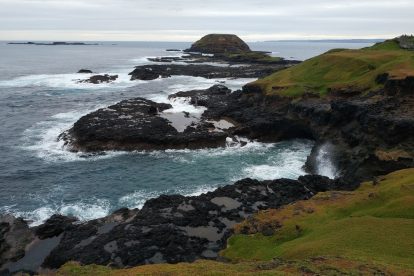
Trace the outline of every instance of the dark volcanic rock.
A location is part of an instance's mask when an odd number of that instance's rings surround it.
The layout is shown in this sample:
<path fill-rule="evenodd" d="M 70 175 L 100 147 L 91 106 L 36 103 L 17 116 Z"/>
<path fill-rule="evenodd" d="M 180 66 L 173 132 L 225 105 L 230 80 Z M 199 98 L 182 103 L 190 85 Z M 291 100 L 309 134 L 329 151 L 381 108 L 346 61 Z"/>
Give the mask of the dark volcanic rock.
<path fill-rule="evenodd" d="M 190 98 L 190 103 L 196 106 L 203 106 L 208 107 L 210 102 L 216 97 L 220 100 L 229 95 L 232 91 L 225 86 L 223 85 L 214 85 L 208 89 L 200 90 L 185 91 L 176 93 L 169 96 L 169 99 L 182 98 Z"/>
<path fill-rule="evenodd" d="M 29 228 L 26 222 L 19 218 L 15 218 L 10 215 L 0 215 L 0 273 L 1 275 L 2 266 L 6 263 L 12 261 L 16 261 L 21 258 L 25 256 L 25 248 L 29 243 L 33 241 L 34 237 L 33 233 Z"/>
<path fill-rule="evenodd" d="M 388 79 L 385 83 L 385 91 L 388 95 L 392 96 L 396 95 L 401 96 L 408 95 L 413 96 L 414 94 L 414 76 L 410 76 L 403 79 Z"/>
<path fill-rule="evenodd" d="M 115 81 L 117 78 L 118 80 L 118 75 L 110 75 L 107 74 L 103 75 L 95 75 L 90 77 L 89 79 L 77 81 L 80 83 L 90 83 L 94 84 L 107 83 Z"/>
<path fill-rule="evenodd" d="M 44 239 L 51 238 L 59 235 L 70 227 L 71 227 L 73 222 L 77 221 L 77 219 L 73 217 L 68 217 L 60 215 L 53 215 L 52 217 L 47 220 L 44 224 L 36 228 L 35 231 L 36 236 L 43 240 Z"/>
<path fill-rule="evenodd" d="M 180 148 L 199 148 L 225 146 L 226 137 L 225 133 L 215 132 L 210 132 L 208 128 L 201 125 L 195 128 L 189 127 L 183 132 L 179 132 L 172 126 L 168 120 L 160 116 L 160 112 L 172 107 L 167 104 L 160 104 L 141 98 L 134 99 L 126 100 L 107 108 L 98 110 L 87 115 L 78 120 L 71 129 L 60 136 L 69 146 L 72 151 L 79 151 L 94 152 L 108 150 L 146 150 Z"/>
<path fill-rule="evenodd" d="M 220 53 L 225 53 L 229 52 L 233 53 L 242 52 L 249 52 L 250 50 L 249 46 L 242 40 L 238 36 L 231 34 L 210 34 L 205 36 L 193 44 L 190 49 L 184 50 L 187 52 L 197 52 L 213 54 Z"/>
<path fill-rule="evenodd" d="M 386 174 L 396 170 L 414 166 L 414 112 L 413 85 L 412 78 L 407 78 L 403 80 L 386 80 L 385 91 L 372 95 L 323 98 L 307 97 L 293 101 L 288 99 L 263 95 L 260 90 L 248 86 L 242 91 L 230 93 L 224 88 L 217 87 L 204 91 L 193 91 L 177 93 L 169 97 L 189 97 L 191 102 L 208 108 L 202 116 L 206 119 L 214 119 L 227 118 L 237 126 L 229 131 L 229 136 L 241 136 L 266 142 L 272 142 L 289 139 L 300 138 L 312 139 L 318 141 L 307 163 L 307 167 L 311 173 L 317 173 L 323 158 L 329 158 L 338 170 L 338 174 L 343 176 L 351 182 L 358 183 L 362 180 L 369 180 L 374 176 Z"/>
<path fill-rule="evenodd" d="M 342 183 L 318 176 L 302 176 L 298 181 L 283 179 L 272 181 L 259 181 L 248 179 L 242 180 L 234 184 L 220 188 L 213 192 L 193 197 L 187 197 L 176 195 L 165 195 L 148 201 L 141 210 L 133 210 L 126 216 L 108 225 L 113 219 L 106 218 L 76 225 L 65 231 L 60 243 L 45 260 L 44 267 L 57 268 L 69 261 L 77 261 L 83 264 L 100 264 L 118 267 L 133 266 L 151 263 L 166 263 L 191 262 L 199 258 L 216 259 L 219 251 L 225 247 L 227 238 L 231 233 L 232 227 L 260 209 L 279 207 L 297 200 L 307 199 L 318 192 L 343 187 Z"/>
<path fill-rule="evenodd" d="M 395 39 L 399 44 L 399 46 L 403 49 L 410 50 L 414 50 L 414 36 L 410 35 L 404 35 Z"/>
<path fill-rule="evenodd" d="M 91 70 L 87 69 L 81 69 L 76 73 L 88 74 L 92 74 L 93 72 Z"/>
<path fill-rule="evenodd" d="M 160 72 L 162 71 L 157 68 L 153 69 L 155 68 L 144 66 L 140 66 L 142 67 L 138 67 L 128 75 L 132 75 L 131 80 L 152 80 L 157 79 L 161 77 L 170 77 L 164 72 Z"/>
<path fill-rule="evenodd" d="M 204 65 L 203 64 L 197 65 L 190 64 L 188 65 L 179 65 L 175 64 L 165 65 L 150 65 L 138 66 L 128 75 L 131 75 L 131 80 L 152 80 L 160 77 L 165 78 L 178 75 L 182 75 L 209 78 L 207 79 L 216 78 L 258 78 L 263 77 L 285 68 L 288 66 L 285 62 L 280 62 L 280 64 L 264 65 L 259 64 L 239 67 Z"/>
<path fill-rule="evenodd" d="M 217 85 L 209 89 L 180 92 L 170 96 L 170 99 L 182 97 L 189 98 L 192 104 L 208 107 L 201 117 L 201 123 L 197 126 L 188 128 L 180 134 L 162 118 L 153 115 L 150 120 L 160 120 L 160 126 L 152 123 L 142 125 L 137 118 L 142 117 L 141 113 L 134 119 L 128 117 L 129 112 L 133 113 L 136 108 L 132 106 L 126 112 L 118 107 L 118 111 L 109 110 L 92 113 L 79 120 L 68 134 L 62 136 L 75 150 L 90 151 L 98 151 L 107 149 L 120 150 L 183 148 L 198 148 L 225 145 L 226 137 L 240 136 L 265 142 L 276 142 L 281 140 L 302 138 L 316 140 L 317 144 L 307 163 L 308 172 L 318 173 L 318 169 L 322 164 L 320 159 L 328 156 L 338 170 L 338 175 L 346 176 L 348 180 L 358 184 L 362 180 L 369 180 L 375 176 L 414 166 L 414 117 L 413 80 L 409 77 L 403 80 L 389 80 L 387 76 L 381 76 L 377 81 L 385 81 L 385 91 L 366 95 L 348 95 L 344 97 L 338 95 L 322 98 L 306 96 L 295 101 L 274 96 L 265 96 L 257 87 L 245 86 L 244 90 L 231 93 L 225 86 Z M 224 119 L 234 126 L 219 132 L 211 131 L 213 123 Z M 331 144 L 328 151 L 321 157 L 327 143 Z M 139 129 L 147 128 L 151 129 L 142 133 Z"/>

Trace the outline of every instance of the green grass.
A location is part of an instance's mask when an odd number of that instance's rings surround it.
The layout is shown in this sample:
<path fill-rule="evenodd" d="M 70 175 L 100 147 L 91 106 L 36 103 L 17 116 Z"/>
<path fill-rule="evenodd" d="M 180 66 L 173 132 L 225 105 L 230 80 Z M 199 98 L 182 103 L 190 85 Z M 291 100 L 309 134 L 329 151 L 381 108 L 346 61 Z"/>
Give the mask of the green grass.
<path fill-rule="evenodd" d="M 299 97 L 305 94 L 312 94 L 320 96 L 324 96 L 332 92 L 342 93 L 360 91 L 360 92 L 375 91 L 381 88 L 384 85 L 376 83 L 377 76 L 384 73 L 388 73 L 393 78 L 404 78 L 408 76 L 414 76 L 414 51 L 402 50 L 396 40 L 392 40 L 381 43 L 379 43 L 371 47 L 358 50 L 335 49 L 316 57 L 307 60 L 300 64 L 278 72 L 258 81 L 248 84 L 248 86 L 260 87 L 265 94 L 270 95 L 276 95 L 290 97 Z"/>
<path fill-rule="evenodd" d="M 253 220 L 249 220 L 238 226 L 236 230 L 237 235 L 230 238 L 228 248 L 222 252 L 223 256 L 232 260 L 244 261 L 249 260 L 270 260 L 276 257 L 291 260 L 304 260 L 317 256 L 340 256 L 352 260 L 364 261 L 414 270 L 414 169 L 408 169 L 392 173 L 380 181 L 379 185 L 375 186 L 371 183 L 364 183 L 356 192 L 333 192 L 321 193 L 310 200 L 296 203 L 281 209 L 263 211 L 257 214 Z M 282 225 L 272 236 L 263 236 L 260 232 L 260 225 L 268 224 L 277 222 Z M 241 231 L 252 233 L 242 235 Z"/>
<path fill-rule="evenodd" d="M 226 263 L 202 260 L 191 263 L 148 265 L 125 269 L 111 269 L 107 267 L 93 265 L 83 266 L 76 263 L 68 263 L 61 268 L 56 274 L 58 276 L 74 276 L 83 275 L 106 276 L 122 276 L 145 275 L 186 275 L 190 276 L 197 275 L 261 275 L 265 276 L 306 275 L 379 275 L 392 275 L 401 274 L 402 270 L 396 268 L 383 266 L 370 263 L 353 261 L 342 258 L 318 258 L 314 259 L 299 261 L 285 261 L 278 259 L 266 262 L 254 262 Z M 385 274 L 378 274 L 381 272 Z"/>

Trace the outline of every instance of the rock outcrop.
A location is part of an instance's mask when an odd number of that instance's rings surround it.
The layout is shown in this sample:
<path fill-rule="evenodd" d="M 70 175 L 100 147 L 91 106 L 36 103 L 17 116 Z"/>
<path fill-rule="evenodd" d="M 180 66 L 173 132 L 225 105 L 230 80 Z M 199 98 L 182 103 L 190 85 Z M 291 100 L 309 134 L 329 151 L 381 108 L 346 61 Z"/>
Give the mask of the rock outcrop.
<path fill-rule="evenodd" d="M 3 264 L 10 262 L 14 262 L 24 257 L 25 255 L 25 249 L 28 244 L 34 240 L 35 236 L 29 228 L 28 224 L 22 219 L 14 217 L 10 215 L 1 215 L 0 218 L 0 271 Z"/>
<path fill-rule="evenodd" d="M 412 35 L 404 35 L 397 38 L 396 37 L 396 41 L 400 44 L 398 45 L 403 49 L 410 50 L 414 50 L 414 36 Z"/>
<path fill-rule="evenodd" d="M 198 52 L 210 54 L 235 53 L 242 52 L 247 52 L 251 51 L 248 45 L 242 40 L 238 36 L 231 34 L 210 34 L 203 37 L 192 45 L 189 49 L 185 50 L 187 52 Z"/>
<path fill-rule="evenodd" d="M 190 125 L 181 132 L 174 127 L 169 120 L 163 117 L 162 112 L 172 107 L 168 104 L 162 104 L 141 98 L 134 99 L 126 100 L 112 106 L 98 110 L 87 115 L 78 120 L 71 129 L 60 136 L 72 151 L 94 152 L 108 150 L 125 150 L 129 151 L 136 150 L 172 149 L 216 147 L 224 146 L 226 141 L 226 133 L 211 131 L 211 125 L 204 123 L 197 124 L 196 126 Z M 183 120 L 186 114 L 182 114 Z"/>
<path fill-rule="evenodd" d="M 210 79 L 215 78 L 260 78 L 268 75 L 294 64 L 294 62 L 281 61 L 276 64 L 268 65 L 258 64 L 240 67 L 204 65 L 205 64 L 195 65 L 191 64 L 187 65 L 172 64 L 166 65 L 148 65 L 138 66 L 128 75 L 131 75 L 131 80 L 152 80 L 160 78 L 166 78 L 180 75 L 198 77 L 202 77 Z"/>
<path fill-rule="evenodd" d="M 102 75 L 95 75 L 90 77 L 90 78 L 83 80 L 79 80 L 78 83 L 90 83 L 94 84 L 109 83 L 114 81 L 118 79 L 118 75 L 111 75 L 106 74 Z"/>

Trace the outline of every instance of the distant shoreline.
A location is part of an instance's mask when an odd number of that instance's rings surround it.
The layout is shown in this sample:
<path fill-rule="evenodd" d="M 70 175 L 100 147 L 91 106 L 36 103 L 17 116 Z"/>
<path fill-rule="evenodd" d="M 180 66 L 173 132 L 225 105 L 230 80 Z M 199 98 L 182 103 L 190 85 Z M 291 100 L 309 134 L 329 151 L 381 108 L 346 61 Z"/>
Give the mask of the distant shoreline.
<path fill-rule="evenodd" d="M 9 42 L 6 44 L 13 45 L 37 45 L 56 46 L 89 46 L 100 45 L 97 43 L 93 43 L 75 42 L 49 42 L 51 43 L 43 42 Z"/>
<path fill-rule="evenodd" d="M 153 42 L 160 43 L 192 43 L 188 41 L 132 41 L 134 40 L 128 41 L 96 41 L 74 42 L 58 42 L 36 41 L 14 41 L 0 40 L 0 42 L 5 42 L 12 45 L 46 45 L 50 46 L 69 45 L 81 45 L 79 46 L 88 45 L 98 45 L 108 43 L 138 42 L 155 43 Z M 377 38 L 379 39 L 320 39 L 316 40 L 312 39 L 302 39 L 280 40 L 274 40 L 252 41 L 247 41 L 247 43 L 275 43 L 279 42 L 286 43 L 293 42 L 324 43 L 376 43 L 385 41 L 386 39 Z"/>
<path fill-rule="evenodd" d="M 266 43 L 273 42 L 301 42 L 320 43 L 376 43 L 383 42 L 387 39 L 335 39 L 323 40 L 325 39 L 319 40 L 315 40 L 309 39 L 311 40 L 275 40 L 261 41 Z"/>

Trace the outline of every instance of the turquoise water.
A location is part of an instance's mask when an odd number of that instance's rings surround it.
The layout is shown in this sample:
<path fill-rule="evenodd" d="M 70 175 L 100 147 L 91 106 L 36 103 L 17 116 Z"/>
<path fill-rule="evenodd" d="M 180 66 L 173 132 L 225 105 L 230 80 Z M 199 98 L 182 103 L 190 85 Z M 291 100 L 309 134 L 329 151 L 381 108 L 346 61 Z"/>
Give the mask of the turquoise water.
<path fill-rule="evenodd" d="M 91 111 L 128 98 L 139 96 L 166 102 L 169 94 L 184 90 L 209 87 L 219 81 L 200 78 L 181 77 L 145 82 L 130 82 L 127 74 L 137 65 L 145 64 L 147 56 L 175 55 L 164 51 L 168 48 L 186 48 L 189 43 L 135 43 L 107 43 L 97 46 L 67 46 L 55 47 L 0 44 L 0 161 L 0 213 L 9 212 L 30 220 L 36 225 L 55 213 L 70 214 L 85 220 L 101 217 L 121 207 L 140 207 L 148 199 L 163 194 L 177 193 L 187 195 L 199 194 L 246 177 L 261 179 L 296 178 L 304 173 L 302 167 L 312 147 L 312 141 L 290 141 L 274 144 L 265 144 L 251 141 L 244 147 L 237 145 L 221 149 L 122 153 L 109 152 L 102 156 L 86 157 L 82 154 L 69 153 L 56 138 L 61 132 L 69 128 L 77 119 Z M 270 50 L 288 58 L 293 56 L 304 59 L 332 48 L 345 47 L 334 43 L 252 43 L 252 48 L 258 50 Z M 74 80 L 84 77 L 74 73 L 83 67 L 98 73 L 117 73 L 120 77 L 115 83 L 98 85 L 79 84 Z M 253 79 L 222 80 L 232 89 L 237 89 Z M 174 103 L 175 109 L 197 111 L 182 103 Z M 354 44 L 354 48 L 367 46 L 363 44 Z"/>

